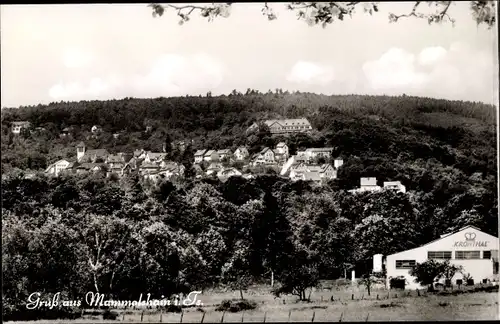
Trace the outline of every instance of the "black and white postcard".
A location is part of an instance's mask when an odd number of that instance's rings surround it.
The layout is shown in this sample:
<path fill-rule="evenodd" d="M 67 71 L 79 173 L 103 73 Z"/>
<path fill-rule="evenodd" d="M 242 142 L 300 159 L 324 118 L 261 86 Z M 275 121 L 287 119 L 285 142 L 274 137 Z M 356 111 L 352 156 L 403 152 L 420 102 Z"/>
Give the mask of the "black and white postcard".
<path fill-rule="evenodd" d="M 499 95 L 498 1 L 416 1 L 364 2 L 155 3 L 1 4 L 1 134 L 2 266 L 2 320 L 8 323 L 73 323 L 116 322 L 163 323 L 334 322 L 478 320 L 499 320 L 498 119 Z"/>

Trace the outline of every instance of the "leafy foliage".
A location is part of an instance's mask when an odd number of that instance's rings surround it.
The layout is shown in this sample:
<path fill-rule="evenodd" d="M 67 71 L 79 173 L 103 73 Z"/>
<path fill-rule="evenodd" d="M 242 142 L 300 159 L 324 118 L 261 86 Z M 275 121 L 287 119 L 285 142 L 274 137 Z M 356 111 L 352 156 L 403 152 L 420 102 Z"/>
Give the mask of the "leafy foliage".
<path fill-rule="evenodd" d="M 303 20 L 310 26 L 321 25 L 325 27 L 337 20 L 342 21 L 347 16 L 351 17 L 355 13 L 355 9 L 362 7 L 364 13 L 373 14 L 379 12 L 380 3 L 376 2 L 292 2 L 286 5 L 286 9 L 296 12 L 299 20 Z M 153 9 L 153 17 L 162 16 L 167 8 L 172 8 L 177 10 L 177 15 L 181 17 L 180 25 L 189 20 L 189 15 L 196 10 L 200 11 L 200 16 L 207 17 L 210 22 L 217 16 L 228 17 L 231 3 L 226 4 L 216 4 L 202 7 L 189 5 L 181 6 L 170 4 L 152 4 L 148 5 Z M 428 13 L 417 10 L 423 5 L 422 1 L 416 1 L 410 13 L 401 14 L 389 13 L 389 22 L 397 22 L 400 18 L 407 17 L 413 17 L 427 20 L 429 24 L 435 23 L 450 22 L 454 25 L 455 21 L 449 14 L 448 11 L 450 7 L 456 1 L 425 1 L 430 7 L 434 7 L 434 12 Z M 470 1 L 470 9 L 474 20 L 479 24 L 485 24 L 490 28 L 494 26 L 496 18 L 495 13 L 495 1 Z M 263 4 L 262 13 L 270 20 L 274 20 L 278 18 L 267 2 Z"/>

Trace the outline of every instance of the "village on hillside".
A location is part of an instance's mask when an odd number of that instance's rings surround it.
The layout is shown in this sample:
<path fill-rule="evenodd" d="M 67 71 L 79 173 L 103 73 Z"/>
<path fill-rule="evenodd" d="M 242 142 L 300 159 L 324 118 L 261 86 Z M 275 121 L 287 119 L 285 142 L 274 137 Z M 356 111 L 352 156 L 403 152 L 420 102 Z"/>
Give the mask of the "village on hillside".
<path fill-rule="evenodd" d="M 330 180 L 337 179 L 338 171 L 343 165 L 343 159 L 332 156 L 333 147 L 310 147 L 291 156 L 287 142 L 280 142 L 274 147 L 265 147 L 258 153 L 251 155 L 246 146 L 240 146 L 236 150 L 204 148 L 197 150 L 194 154 L 193 166 L 196 178 L 216 177 L 223 182 L 232 176 L 239 176 L 248 179 L 271 170 L 275 173 L 294 181 L 311 181 L 320 185 Z M 130 152 L 109 153 L 107 149 L 98 149 L 88 148 L 83 141 L 76 146 L 76 159 L 62 159 L 49 165 L 45 171 L 47 175 L 57 176 L 63 173 L 69 173 L 80 174 L 94 172 L 104 172 L 107 177 L 115 176 L 120 177 L 137 171 L 143 178 L 156 182 L 163 180 L 170 180 L 174 177 L 182 179 L 185 175 L 185 165 L 169 160 L 164 143 L 162 152 L 154 152 L 141 149 Z M 298 119 L 266 120 L 262 123 L 268 127 L 272 135 L 284 135 L 296 133 L 308 133 L 313 129 L 306 117 Z M 349 191 L 353 193 L 391 189 L 405 193 L 407 188 L 398 181 L 384 182 L 383 187 L 377 185 L 377 178 L 360 178 L 360 187 Z M 24 128 L 33 131 L 41 131 L 37 129 L 33 130 L 29 121 L 12 122 L 12 133 L 19 134 Z M 98 133 L 102 130 L 97 124 L 90 129 L 92 134 Z M 174 143 L 182 151 L 186 149 L 184 141 Z M 248 128 L 247 133 L 257 129 L 260 124 L 254 123 Z M 60 136 L 66 136 L 70 129 L 64 129 Z"/>

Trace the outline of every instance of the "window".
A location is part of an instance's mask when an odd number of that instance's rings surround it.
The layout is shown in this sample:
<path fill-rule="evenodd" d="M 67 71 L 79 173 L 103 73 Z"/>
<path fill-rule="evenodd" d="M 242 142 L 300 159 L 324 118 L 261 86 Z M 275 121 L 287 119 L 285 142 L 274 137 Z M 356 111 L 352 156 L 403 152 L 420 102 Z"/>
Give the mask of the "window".
<path fill-rule="evenodd" d="M 455 259 L 480 259 L 480 251 L 456 251 L 455 254 Z"/>
<path fill-rule="evenodd" d="M 452 252 L 450 251 L 428 251 L 428 259 L 451 259 L 452 257 Z"/>
<path fill-rule="evenodd" d="M 483 251 L 483 259 L 491 259 L 491 251 Z"/>
<path fill-rule="evenodd" d="M 396 260 L 396 269 L 409 269 L 413 268 L 416 264 L 416 261 L 414 260 Z"/>

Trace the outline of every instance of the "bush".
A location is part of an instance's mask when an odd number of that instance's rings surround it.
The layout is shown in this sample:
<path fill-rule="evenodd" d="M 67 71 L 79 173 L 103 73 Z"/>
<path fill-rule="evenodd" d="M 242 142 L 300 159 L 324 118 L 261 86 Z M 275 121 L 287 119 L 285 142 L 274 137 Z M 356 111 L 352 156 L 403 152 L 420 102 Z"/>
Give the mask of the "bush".
<path fill-rule="evenodd" d="M 394 278 L 390 278 L 390 282 L 389 280 L 390 285 L 390 289 L 400 289 L 404 290 L 406 285 L 406 279 L 403 277 L 396 277 Z"/>
<path fill-rule="evenodd" d="M 218 311 L 222 311 L 237 312 L 245 310 L 252 310 L 257 308 L 257 304 L 256 302 L 244 299 L 243 300 L 239 299 L 237 300 L 226 300 L 222 301 L 220 305 L 214 310 Z"/>
<path fill-rule="evenodd" d="M 103 320 L 116 320 L 118 317 L 118 313 L 111 311 L 108 309 L 106 309 L 102 314 Z"/>

